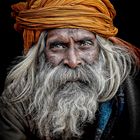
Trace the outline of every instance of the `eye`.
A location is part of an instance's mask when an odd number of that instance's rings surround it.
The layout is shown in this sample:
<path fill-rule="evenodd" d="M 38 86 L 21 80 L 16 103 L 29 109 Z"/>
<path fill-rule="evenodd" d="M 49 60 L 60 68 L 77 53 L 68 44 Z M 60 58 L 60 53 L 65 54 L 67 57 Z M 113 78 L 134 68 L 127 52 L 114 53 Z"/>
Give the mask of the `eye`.
<path fill-rule="evenodd" d="M 83 48 L 88 48 L 92 46 L 94 46 L 94 42 L 91 40 L 81 40 L 80 43 L 80 47 Z"/>
<path fill-rule="evenodd" d="M 54 42 L 50 43 L 49 47 L 50 45 L 50 49 L 55 50 L 60 50 L 66 48 L 66 45 L 64 43 L 60 42 Z"/>

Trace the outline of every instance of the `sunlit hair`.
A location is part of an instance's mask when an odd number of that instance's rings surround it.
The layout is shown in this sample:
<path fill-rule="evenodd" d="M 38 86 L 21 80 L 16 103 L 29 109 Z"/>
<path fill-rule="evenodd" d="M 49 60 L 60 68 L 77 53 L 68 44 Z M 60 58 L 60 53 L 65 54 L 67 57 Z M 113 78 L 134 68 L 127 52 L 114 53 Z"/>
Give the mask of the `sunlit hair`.
<path fill-rule="evenodd" d="M 100 50 L 98 59 L 93 65 L 85 64 L 79 67 L 74 70 L 72 70 L 62 64 L 58 66 L 54 67 L 47 62 L 45 55 L 45 40 L 48 32 L 43 32 L 40 37 L 38 43 L 32 47 L 26 56 L 24 56 L 23 60 L 12 69 L 9 73 L 6 80 L 6 88 L 2 94 L 12 102 L 23 102 L 27 99 L 30 99 L 28 108 L 28 112 L 36 122 L 41 135 L 42 136 L 48 136 L 52 137 L 55 135 L 64 134 L 64 139 L 71 136 L 79 136 L 82 134 L 82 130 L 80 129 L 81 123 L 88 122 L 92 123 L 95 117 L 95 113 L 98 106 L 98 102 L 101 102 L 109 100 L 113 98 L 118 90 L 120 86 L 126 78 L 134 69 L 131 68 L 135 66 L 135 57 L 126 49 L 112 43 L 108 40 L 96 35 L 97 46 Z"/>

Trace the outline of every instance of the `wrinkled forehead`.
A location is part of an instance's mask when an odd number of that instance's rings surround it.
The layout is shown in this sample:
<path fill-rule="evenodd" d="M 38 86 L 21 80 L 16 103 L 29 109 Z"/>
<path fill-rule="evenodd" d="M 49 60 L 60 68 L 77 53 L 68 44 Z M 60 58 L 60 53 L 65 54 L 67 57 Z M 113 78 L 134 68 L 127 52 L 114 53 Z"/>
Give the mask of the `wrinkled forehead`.
<path fill-rule="evenodd" d="M 61 29 L 55 29 L 49 30 L 47 35 L 47 39 L 54 38 L 67 38 L 71 37 L 76 39 L 77 38 L 85 38 L 86 37 L 94 39 L 95 38 L 95 34 L 90 31 L 83 29 L 68 28 L 65 28 Z"/>

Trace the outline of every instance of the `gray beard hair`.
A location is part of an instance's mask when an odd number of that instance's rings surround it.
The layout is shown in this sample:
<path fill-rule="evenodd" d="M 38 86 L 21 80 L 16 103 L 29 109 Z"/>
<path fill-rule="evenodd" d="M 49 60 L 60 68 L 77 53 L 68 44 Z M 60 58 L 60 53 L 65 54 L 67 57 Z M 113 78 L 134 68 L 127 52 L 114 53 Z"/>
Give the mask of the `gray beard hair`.
<path fill-rule="evenodd" d="M 98 103 L 97 105 L 97 100 L 100 94 L 99 92 L 104 88 L 106 82 L 107 86 L 107 72 L 101 70 L 103 65 L 101 61 L 95 63 L 91 66 L 87 64 L 81 66 L 75 69 L 74 70 L 62 65 L 52 68 L 51 64 L 47 64 L 43 63 L 43 59 L 42 59 L 38 68 L 38 74 L 36 75 L 35 82 L 36 80 L 34 91 L 35 95 L 33 95 L 33 100 L 29 107 L 29 113 L 32 114 L 33 118 L 36 122 L 41 136 L 45 136 L 47 139 L 57 137 L 61 137 L 61 139 L 67 139 L 73 137 L 80 137 L 83 133 L 83 126 L 87 123 L 93 123 L 97 109 Z"/>

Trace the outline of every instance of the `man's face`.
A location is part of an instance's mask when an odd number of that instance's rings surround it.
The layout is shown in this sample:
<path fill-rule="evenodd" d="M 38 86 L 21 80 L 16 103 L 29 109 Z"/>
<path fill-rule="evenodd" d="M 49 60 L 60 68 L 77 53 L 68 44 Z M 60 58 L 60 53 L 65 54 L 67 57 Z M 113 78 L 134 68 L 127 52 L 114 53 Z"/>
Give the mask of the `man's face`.
<path fill-rule="evenodd" d="M 94 63 L 97 60 L 99 51 L 98 47 L 97 47 L 95 35 L 93 33 L 86 30 L 80 29 L 55 29 L 48 32 L 46 43 L 46 51 L 47 61 L 54 65 L 54 66 L 58 66 L 59 64 L 63 64 L 69 67 L 70 68 L 75 68 L 80 65 L 85 63 L 90 64 Z"/>
<path fill-rule="evenodd" d="M 40 65 L 38 68 L 38 73 L 36 77 L 36 81 L 35 92 L 36 93 L 31 111 L 35 108 L 39 112 L 35 116 L 35 120 L 39 120 L 37 121 L 39 129 L 43 136 L 47 136 L 49 133 L 54 138 L 58 135 L 65 137 L 69 137 L 70 138 L 76 135 L 81 135 L 83 127 L 82 125 L 90 122 L 92 123 L 95 117 L 95 113 L 97 109 L 98 105 L 98 94 L 99 90 L 105 88 L 100 85 L 104 82 L 103 74 L 100 71 L 102 67 L 101 62 L 103 61 L 98 61 L 98 55 L 100 59 L 99 50 L 95 36 L 92 32 L 80 29 L 55 29 L 48 32 L 46 40 L 46 61 L 43 54 L 40 58 Z M 102 82 L 99 82 L 101 78 Z M 78 127 L 80 123 L 80 128 Z"/>

